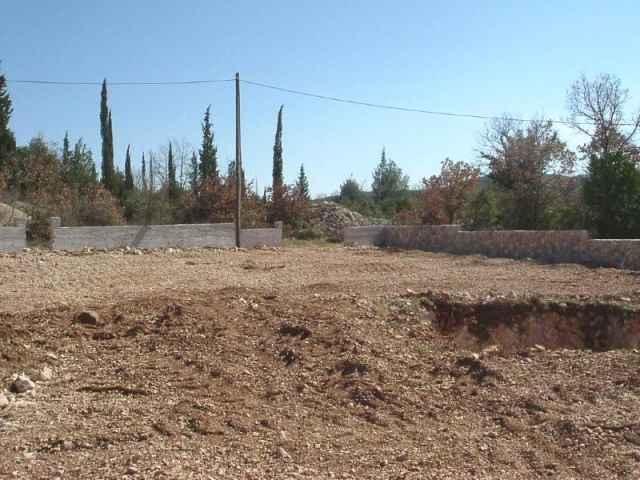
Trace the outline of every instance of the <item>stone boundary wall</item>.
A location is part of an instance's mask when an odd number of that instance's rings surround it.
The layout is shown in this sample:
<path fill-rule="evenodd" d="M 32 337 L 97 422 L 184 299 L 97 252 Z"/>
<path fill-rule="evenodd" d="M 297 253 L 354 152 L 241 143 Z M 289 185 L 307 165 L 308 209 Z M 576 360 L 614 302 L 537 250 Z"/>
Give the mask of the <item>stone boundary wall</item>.
<path fill-rule="evenodd" d="M 493 257 L 529 258 L 552 263 L 577 263 L 589 265 L 640 270 L 640 239 L 624 240 L 609 240 L 591 239 L 587 231 L 581 230 L 549 231 L 520 231 L 516 230 L 490 231 L 463 231 L 458 225 L 386 226 L 352 227 L 345 229 L 345 242 L 364 245 L 372 245 L 463 254 L 480 254 Z"/>
<path fill-rule="evenodd" d="M 246 248 L 252 248 L 264 246 L 271 247 L 276 247 L 281 246 L 283 233 L 283 222 L 275 222 L 275 228 L 260 228 L 242 229 L 240 235 L 241 247 Z"/>
<path fill-rule="evenodd" d="M 345 227 L 343 231 L 344 237 L 344 243 L 349 244 L 354 244 L 374 246 L 383 244 L 383 235 L 386 225 L 372 225 L 370 226 Z"/>
<path fill-rule="evenodd" d="M 52 236 L 49 246 L 52 250 L 81 251 L 86 248 L 99 249 L 132 248 L 147 249 L 173 247 L 180 248 L 210 247 L 215 248 L 232 248 L 236 246 L 235 235 L 234 223 L 207 224 L 184 224 L 133 226 L 66 227 L 61 227 L 59 218 L 53 216 L 50 220 Z M 242 246 L 246 248 L 253 248 L 259 246 L 280 246 L 282 241 L 282 222 L 276 222 L 276 228 L 270 228 L 242 229 L 240 238 Z"/>
<path fill-rule="evenodd" d="M 26 241 L 26 228 L 24 224 L 19 226 L 11 227 L 0 227 L 0 253 L 10 253 L 22 251 L 27 246 Z"/>

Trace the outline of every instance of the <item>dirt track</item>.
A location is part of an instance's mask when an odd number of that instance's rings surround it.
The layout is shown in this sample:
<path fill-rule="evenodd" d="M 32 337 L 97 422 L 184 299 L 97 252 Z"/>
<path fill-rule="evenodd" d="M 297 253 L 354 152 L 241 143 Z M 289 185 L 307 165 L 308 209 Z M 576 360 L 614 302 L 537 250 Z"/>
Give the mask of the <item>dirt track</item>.
<path fill-rule="evenodd" d="M 509 354 L 496 346 L 478 354 L 459 350 L 435 325 L 423 292 L 438 290 L 476 300 L 541 298 L 558 303 L 611 302 L 635 313 L 640 305 L 640 278 L 632 272 L 567 265 L 552 266 L 510 260 L 345 248 L 335 246 L 242 252 L 182 251 L 130 255 L 116 252 L 84 256 L 32 254 L 0 258 L 0 386 L 8 388 L 12 375 L 23 371 L 35 379 L 46 364 L 52 368 L 53 379 L 38 382 L 31 394 L 9 395 L 10 405 L 0 410 L 0 478 L 638 478 L 640 474 L 640 353 L 630 350 L 599 352 L 534 348 Z M 81 309 L 95 309 L 101 316 L 96 326 L 78 323 L 74 318 Z"/>

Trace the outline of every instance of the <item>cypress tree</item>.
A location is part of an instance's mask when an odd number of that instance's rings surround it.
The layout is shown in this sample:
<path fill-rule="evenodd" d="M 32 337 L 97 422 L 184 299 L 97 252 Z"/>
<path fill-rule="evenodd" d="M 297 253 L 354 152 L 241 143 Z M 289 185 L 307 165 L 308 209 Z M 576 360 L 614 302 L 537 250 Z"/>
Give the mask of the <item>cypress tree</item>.
<path fill-rule="evenodd" d="M 101 170 L 102 176 L 101 180 L 103 184 L 109 191 L 114 192 L 115 188 L 115 179 L 116 179 L 114 162 L 113 147 L 113 136 L 111 112 L 108 107 L 107 83 L 105 78 L 102 84 L 101 98 L 100 117 L 102 148 L 102 161 Z"/>
<path fill-rule="evenodd" d="M 202 126 L 202 146 L 199 152 L 200 156 L 200 163 L 199 170 L 200 178 L 203 182 L 209 179 L 217 180 L 219 175 L 217 160 L 217 149 L 214 143 L 214 135 L 210 112 L 211 106 L 209 105 L 206 109 Z"/>
<path fill-rule="evenodd" d="M 189 181 L 192 193 L 197 194 L 199 178 L 198 173 L 198 159 L 197 154 L 193 150 L 190 163 L 191 164 L 189 172 Z"/>
<path fill-rule="evenodd" d="M 173 156 L 172 145 L 173 144 L 169 143 L 168 160 L 168 195 L 170 199 L 176 199 L 178 195 L 178 185 L 176 179 L 176 169 L 174 160 Z"/>
<path fill-rule="evenodd" d="M 11 115 L 13 111 L 12 102 L 7 89 L 6 78 L 4 75 L 0 75 L 0 173 L 4 170 L 8 163 L 10 157 L 12 156 L 16 149 L 16 143 L 14 135 L 9 128 L 9 123 Z"/>
<path fill-rule="evenodd" d="M 153 160 L 153 154 L 149 154 L 149 189 L 153 194 L 154 188 L 154 181 Z"/>
<path fill-rule="evenodd" d="M 277 118 L 277 125 L 273 150 L 273 172 L 272 170 L 273 180 L 272 187 L 274 196 L 282 194 L 282 188 L 284 184 L 283 173 L 283 156 L 282 137 L 283 129 L 282 120 L 283 104 L 279 110 Z"/>
<path fill-rule="evenodd" d="M 299 200 L 305 201 L 309 201 L 310 199 L 309 184 L 308 179 L 305 172 L 303 163 L 301 164 L 298 178 L 296 184 L 296 192 Z"/>
<path fill-rule="evenodd" d="M 70 176 L 72 168 L 72 153 L 70 147 L 70 143 L 68 131 L 65 134 L 63 141 L 62 160 L 62 167 L 63 175 L 64 179 L 68 182 L 70 180 Z"/>
<path fill-rule="evenodd" d="M 131 162 L 130 149 L 130 145 L 128 145 L 126 150 L 125 169 L 125 191 L 130 192 L 134 190 L 134 181 Z"/>
<path fill-rule="evenodd" d="M 142 154 L 142 164 L 141 168 L 142 184 L 143 191 L 147 192 L 147 182 L 146 163 L 144 153 L 144 152 Z"/>

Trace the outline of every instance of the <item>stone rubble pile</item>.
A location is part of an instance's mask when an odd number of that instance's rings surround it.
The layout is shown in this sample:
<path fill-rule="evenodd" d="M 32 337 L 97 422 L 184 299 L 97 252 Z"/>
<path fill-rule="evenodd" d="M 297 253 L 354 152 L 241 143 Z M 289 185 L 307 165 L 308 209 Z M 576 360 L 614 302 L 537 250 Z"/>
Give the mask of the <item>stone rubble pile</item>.
<path fill-rule="evenodd" d="M 342 240 L 344 228 L 354 226 L 361 226 L 384 223 L 388 223 L 388 221 L 383 219 L 374 219 L 366 217 L 359 213 L 351 210 L 335 202 L 329 201 L 324 201 L 312 205 L 311 208 L 310 222 L 312 226 L 323 234 L 328 238 L 334 240 Z"/>

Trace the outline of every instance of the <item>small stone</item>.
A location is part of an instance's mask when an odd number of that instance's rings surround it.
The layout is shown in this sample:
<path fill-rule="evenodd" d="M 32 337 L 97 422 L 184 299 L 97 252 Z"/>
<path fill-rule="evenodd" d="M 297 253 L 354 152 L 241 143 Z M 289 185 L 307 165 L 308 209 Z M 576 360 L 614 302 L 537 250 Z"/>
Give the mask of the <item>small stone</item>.
<path fill-rule="evenodd" d="M 88 311 L 83 311 L 78 314 L 76 318 L 77 322 L 86 325 L 97 325 L 99 316 L 95 311 L 91 311 L 87 310 Z"/>
<path fill-rule="evenodd" d="M 24 374 L 19 374 L 15 379 L 9 388 L 12 392 L 20 394 L 32 390 L 35 386 L 34 382 L 30 378 Z"/>
<path fill-rule="evenodd" d="M 7 396 L 3 393 L 0 392 L 0 409 L 4 408 L 9 405 L 9 400 Z"/>
<path fill-rule="evenodd" d="M 41 381 L 50 381 L 53 377 L 53 373 L 52 369 L 48 366 L 44 366 L 39 373 L 39 377 Z"/>
<path fill-rule="evenodd" d="M 132 465 L 128 467 L 126 473 L 128 475 L 134 475 L 138 473 L 138 468 Z"/>
<path fill-rule="evenodd" d="M 407 452 L 403 452 L 403 453 L 396 457 L 396 461 L 399 462 L 404 462 L 408 460 L 409 458 L 409 453 Z"/>
<path fill-rule="evenodd" d="M 280 458 L 288 460 L 292 458 L 291 457 L 289 453 L 282 447 L 278 447 L 278 449 L 277 451 Z"/>

